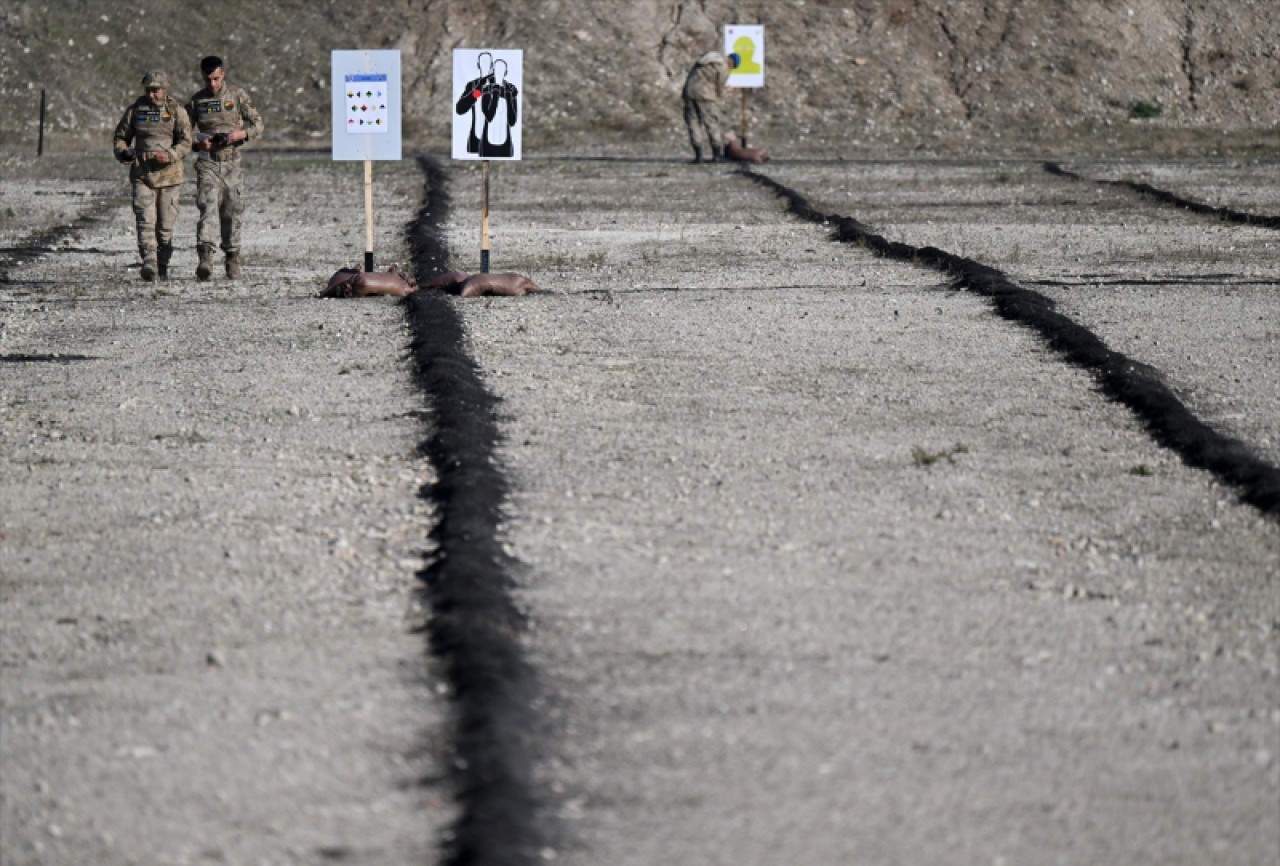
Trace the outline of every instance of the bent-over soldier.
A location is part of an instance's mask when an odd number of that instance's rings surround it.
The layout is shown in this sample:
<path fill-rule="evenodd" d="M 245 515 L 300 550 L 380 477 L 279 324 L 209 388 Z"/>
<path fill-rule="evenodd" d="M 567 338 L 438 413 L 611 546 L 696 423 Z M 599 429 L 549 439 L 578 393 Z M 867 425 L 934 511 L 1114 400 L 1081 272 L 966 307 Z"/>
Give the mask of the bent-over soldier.
<path fill-rule="evenodd" d="M 702 163 L 707 157 L 716 162 L 724 162 L 724 139 L 717 114 L 719 97 L 727 89 L 731 89 L 727 83 L 731 73 L 739 64 L 741 58 L 735 52 L 726 56 L 712 50 L 701 56 L 689 71 L 682 94 L 684 118 L 694 152 L 694 163 Z M 704 150 L 704 142 L 710 150 L 708 155 Z"/>
<path fill-rule="evenodd" d="M 142 82 L 145 92 L 126 109 L 113 134 L 113 150 L 117 159 L 129 165 L 132 188 L 132 205 L 136 218 L 137 240 L 142 263 L 141 276 L 143 280 L 167 279 L 169 263 L 173 254 L 172 237 L 178 213 L 179 194 L 184 178 L 183 160 L 192 148 L 191 124 L 182 106 L 168 95 L 168 78 L 162 70 L 145 73 Z"/>
<path fill-rule="evenodd" d="M 243 210 L 241 148 L 245 142 L 262 134 L 265 124 L 246 91 L 226 82 L 224 61 L 216 56 L 207 56 L 201 60 L 200 68 L 205 87 L 192 96 L 186 106 L 196 137 L 197 202 L 200 213 L 197 231 L 197 246 L 199 261 L 196 274 L 200 280 L 211 278 L 214 248 L 220 244 L 225 256 L 225 273 L 230 280 L 241 276 L 240 242 Z"/>

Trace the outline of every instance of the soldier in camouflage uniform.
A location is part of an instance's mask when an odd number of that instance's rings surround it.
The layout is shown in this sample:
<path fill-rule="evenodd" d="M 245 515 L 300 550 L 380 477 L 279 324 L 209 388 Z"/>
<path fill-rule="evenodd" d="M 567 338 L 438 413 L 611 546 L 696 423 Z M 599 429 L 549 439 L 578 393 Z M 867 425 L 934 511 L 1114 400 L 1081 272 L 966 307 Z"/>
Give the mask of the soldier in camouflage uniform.
<path fill-rule="evenodd" d="M 173 253 L 172 236 L 177 217 L 179 194 L 184 178 L 183 160 L 192 148 L 191 123 L 180 103 L 168 96 L 168 80 L 164 72 L 151 71 L 141 80 L 146 92 L 127 108 L 114 132 L 112 148 L 117 159 L 131 166 L 132 202 L 135 215 L 139 250 L 142 260 L 141 276 L 143 280 L 167 279 L 169 263 Z"/>
<path fill-rule="evenodd" d="M 690 70 L 682 93 L 684 118 L 694 152 L 694 163 L 702 163 L 705 157 L 704 142 L 708 145 L 710 158 L 716 162 L 724 162 L 724 139 L 717 114 L 717 106 L 721 94 L 726 88 L 731 71 L 737 67 L 740 61 L 739 55 L 731 53 L 728 57 L 713 51 L 703 55 Z"/>
<path fill-rule="evenodd" d="M 242 173 L 240 149 L 243 143 L 262 134 L 264 122 L 245 91 L 226 82 L 222 58 L 208 55 L 201 62 L 201 73 L 206 86 L 191 97 L 187 105 L 187 112 L 196 131 L 197 202 L 200 212 L 197 234 L 198 264 L 196 275 L 201 281 L 211 278 L 214 247 L 220 243 L 225 255 L 225 273 L 230 280 L 241 275 L 240 246 L 243 203 L 241 195 Z"/>

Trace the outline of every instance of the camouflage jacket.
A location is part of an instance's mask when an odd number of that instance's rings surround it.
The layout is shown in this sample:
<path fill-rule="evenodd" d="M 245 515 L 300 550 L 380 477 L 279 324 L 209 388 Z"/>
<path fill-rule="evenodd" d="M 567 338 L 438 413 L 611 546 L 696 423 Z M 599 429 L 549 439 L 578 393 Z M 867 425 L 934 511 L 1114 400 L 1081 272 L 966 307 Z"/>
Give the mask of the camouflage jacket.
<path fill-rule="evenodd" d="M 251 140 L 261 135 L 265 128 L 265 123 L 246 92 L 241 88 L 225 83 L 216 95 L 207 86 L 194 94 L 187 103 L 186 110 L 196 134 L 204 136 L 212 136 L 242 128 L 248 137 L 246 141 Z M 199 158 L 222 160 L 239 158 L 238 149 L 244 142 L 238 142 L 233 146 L 228 146 L 211 151 L 197 151 Z"/>
<path fill-rule="evenodd" d="M 143 95 L 127 108 L 115 130 L 113 138 L 113 151 L 117 157 L 131 148 L 134 154 L 130 170 L 130 180 L 143 182 L 154 189 L 180 185 L 184 180 L 183 159 L 192 151 L 192 133 L 190 121 L 182 106 L 173 98 L 167 97 L 163 106 L 154 106 L 148 96 Z M 155 162 L 151 155 L 163 151 L 168 157 L 168 163 L 162 164 Z"/>
<path fill-rule="evenodd" d="M 717 101 L 724 90 L 730 74 L 728 59 L 723 55 L 715 51 L 704 54 L 690 71 L 683 90 L 685 98 L 701 101 Z"/>

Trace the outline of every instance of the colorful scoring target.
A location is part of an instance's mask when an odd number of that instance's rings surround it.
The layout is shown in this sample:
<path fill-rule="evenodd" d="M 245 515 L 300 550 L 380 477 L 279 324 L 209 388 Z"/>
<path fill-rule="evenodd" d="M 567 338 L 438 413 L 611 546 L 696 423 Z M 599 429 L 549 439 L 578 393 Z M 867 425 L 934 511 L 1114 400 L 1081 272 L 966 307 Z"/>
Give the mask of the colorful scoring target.
<path fill-rule="evenodd" d="M 765 67 L 765 29 L 763 25 L 724 25 L 724 54 L 737 53 L 740 59 L 740 66 L 731 73 L 728 84 L 736 88 L 764 88 Z"/>
<path fill-rule="evenodd" d="M 367 74 L 349 74 L 345 75 L 346 99 L 346 131 L 359 134 L 384 133 L 388 130 L 388 93 L 387 74 L 369 73 Z"/>
<path fill-rule="evenodd" d="M 332 64 L 330 77 L 332 152 L 333 160 L 401 160 L 401 95 L 400 52 L 396 50 L 334 50 L 332 54 Z"/>

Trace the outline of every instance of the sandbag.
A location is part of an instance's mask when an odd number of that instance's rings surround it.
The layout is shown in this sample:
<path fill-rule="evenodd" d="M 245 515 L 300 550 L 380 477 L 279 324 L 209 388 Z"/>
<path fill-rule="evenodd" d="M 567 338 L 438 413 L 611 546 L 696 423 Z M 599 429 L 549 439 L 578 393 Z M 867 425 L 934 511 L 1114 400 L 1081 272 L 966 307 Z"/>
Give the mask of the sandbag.
<path fill-rule="evenodd" d="M 354 268 L 341 268 L 330 277 L 326 287 L 321 293 L 321 297 L 349 297 L 349 281 L 361 272 Z"/>
<path fill-rule="evenodd" d="M 459 294 L 464 297 L 473 297 L 482 295 L 519 296 L 531 293 L 540 292 L 541 288 L 525 275 L 514 273 L 500 273 L 496 274 L 475 274 L 466 278 L 460 285 Z"/>
<path fill-rule="evenodd" d="M 403 297 L 419 289 L 419 283 L 393 265 L 387 271 L 366 273 L 356 268 L 342 268 L 333 274 L 321 296 L 344 298 L 380 295 L 396 297 Z M 436 275 L 427 280 L 420 288 L 436 289 L 465 297 L 488 295 L 501 296 L 517 296 L 542 291 L 528 276 L 515 273 L 481 274 L 469 275 L 454 271 Z"/>
<path fill-rule="evenodd" d="M 467 279 L 468 275 L 465 273 L 453 271 L 440 274 L 430 278 L 426 282 L 421 284 L 421 288 L 428 288 L 439 289 L 456 294 L 461 283 Z"/>
<path fill-rule="evenodd" d="M 386 272 L 377 272 L 361 273 L 351 280 L 351 284 L 356 296 L 381 295 L 395 297 L 403 297 L 417 290 L 418 286 L 413 277 L 400 271 L 393 265 Z"/>
<path fill-rule="evenodd" d="M 387 271 L 366 273 L 359 269 L 347 268 L 340 269 L 329 280 L 326 289 L 321 293 L 321 297 L 351 297 L 380 296 L 403 297 L 417 290 L 418 286 L 413 277 L 400 271 L 396 265 L 392 265 Z"/>
<path fill-rule="evenodd" d="M 735 141 L 730 140 L 725 146 L 725 157 L 731 160 L 742 162 L 761 164 L 769 161 L 769 154 L 762 149 L 742 145 Z"/>

